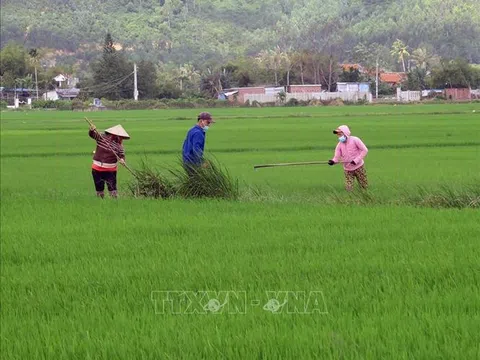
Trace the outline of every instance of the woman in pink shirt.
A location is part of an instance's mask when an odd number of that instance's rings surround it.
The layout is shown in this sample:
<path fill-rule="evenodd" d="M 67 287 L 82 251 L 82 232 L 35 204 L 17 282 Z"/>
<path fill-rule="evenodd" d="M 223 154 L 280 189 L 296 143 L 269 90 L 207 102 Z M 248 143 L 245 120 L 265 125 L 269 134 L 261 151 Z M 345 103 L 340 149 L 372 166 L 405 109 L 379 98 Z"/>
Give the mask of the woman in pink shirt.
<path fill-rule="evenodd" d="M 368 185 L 367 177 L 364 165 L 364 158 L 368 152 L 367 148 L 360 138 L 351 135 L 350 129 L 346 125 L 342 125 L 332 132 L 338 136 L 339 142 L 335 150 L 334 158 L 328 162 L 329 165 L 333 165 L 341 162 L 343 163 L 345 178 L 345 186 L 347 191 L 352 191 L 355 179 L 356 178 L 362 188 L 366 189 Z"/>

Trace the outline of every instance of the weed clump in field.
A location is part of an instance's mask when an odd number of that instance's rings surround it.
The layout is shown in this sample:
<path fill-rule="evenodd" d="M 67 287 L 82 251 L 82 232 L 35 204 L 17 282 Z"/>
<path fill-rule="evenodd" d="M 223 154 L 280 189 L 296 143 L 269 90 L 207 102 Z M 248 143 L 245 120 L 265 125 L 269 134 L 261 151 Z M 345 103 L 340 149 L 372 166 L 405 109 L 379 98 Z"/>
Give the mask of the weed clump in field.
<path fill-rule="evenodd" d="M 392 187 L 390 193 L 395 193 L 399 195 L 392 198 L 370 190 L 366 191 L 362 190 L 349 193 L 332 189 L 329 194 L 322 199 L 325 203 L 332 205 L 344 205 L 367 206 L 377 205 L 396 206 L 411 206 L 425 208 L 448 209 L 480 209 L 480 186 L 476 185 L 457 187 L 450 184 L 445 184 L 437 188 L 427 188 L 423 186 L 418 186 L 412 189 L 398 188 Z"/>
<path fill-rule="evenodd" d="M 468 208 L 480 208 L 480 186 L 477 185 L 467 186 L 460 188 L 453 187 L 453 186 L 444 185 L 435 191 L 429 190 L 424 187 L 418 187 L 416 192 L 405 195 L 405 202 L 410 205 L 414 205 L 423 207 L 442 208 L 455 208 L 459 209 Z"/>
<path fill-rule="evenodd" d="M 238 199 L 239 195 L 239 191 L 238 180 L 233 178 L 229 173 L 227 169 L 222 168 L 218 161 L 207 160 L 204 166 L 190 168 L 188 171 L 182 168 L 181 170 L 176 169 L 169 171 L 173 174 L 177 188 L 177 196 L 185 198 L 218 198 L 234 200 Z"/>
<path fill-rule="evenodd" d="M 128 186 L 131 192 L 134 197 L 151 197 L 156 199 L 161 198 L 170 198 L 174 196 L 176 192 L 174 183 L 171 179 L 164 175 L 159 171 L 148 165 L 146 161 L 142 159 L 140 170 L 136 170 L 135 173 L 136 177 Z"/>
<path fill-rule="evenodd" d="M 342 99 L 341 98 L 337 98 L 335 99 L 331 101 L 330 101 L 329 105 L 332 106 L 343 106 L 345 105 Z"/>
<path fill-rule="evenodd" d="M 149 165 L 144 159 L 140 170 L 136 171 L 136 177 L 129 185 L 129 189 L 134 197 L 141 197 L 160 198 L 164 199 L 177 197 L 178 198 L 217 198 L 235 200 L 239 198 L 239 189 L 238 180 L 232 177 L 227 170 L 222 167 L 217 161 L 210 160 L 206 160 L 207 166 L 190 168 L 188 172 L 181 162 L 179 168 L 165 168 L 163 173 Z"/>

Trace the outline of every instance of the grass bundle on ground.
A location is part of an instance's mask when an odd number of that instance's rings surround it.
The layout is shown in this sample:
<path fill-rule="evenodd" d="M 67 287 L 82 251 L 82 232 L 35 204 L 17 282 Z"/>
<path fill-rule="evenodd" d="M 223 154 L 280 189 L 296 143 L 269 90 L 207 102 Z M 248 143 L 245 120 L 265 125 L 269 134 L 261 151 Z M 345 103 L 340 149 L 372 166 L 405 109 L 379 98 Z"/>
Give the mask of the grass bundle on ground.
<path fill-rule="evenodd" d="M 238 180 L 233 178 L 229 173 L 227 169 L 223 168 L 216 160 L 206 159 L 203 166 L 198 166 L 190 167 L 188 170 L 182 166 L 181 169 L 172 169 L 170 171 L 175 178 L 177 196 L 187 198 L 218 198 L 234 200 L 239 199 L 239 187 Z"/>
<path fill-rule="evenodd" d="M 234 178 L 216 161 L 210 159 L 205 161 L 206 166 L 192 167 L 188 173 L 180 160 L 180 167 L 167 169 L 164 173 L 150 165 L 149 161 L 143 160 L 139 171 L 136 171 L 136 178 L 129 184 L 129 188 L 133 196 L 138 197 L 167 198 L 177 197 L 184 198 L 217 198 L 235 200 L 239 198 L 239 189 L 238 180 Z"/>
<path fill-rule="evenodd" d="M 162 174 L 151 166 L 144 160 L 142 160 L 140 170 L 135 171 L 136 176 L 129 185 L 129 188 L 133 196 L 138 197 L 150 197 L 158 199 L 159 198 L 170 198 L 174 196 L 176 192 L 174 183 L 171 179 Z"/>

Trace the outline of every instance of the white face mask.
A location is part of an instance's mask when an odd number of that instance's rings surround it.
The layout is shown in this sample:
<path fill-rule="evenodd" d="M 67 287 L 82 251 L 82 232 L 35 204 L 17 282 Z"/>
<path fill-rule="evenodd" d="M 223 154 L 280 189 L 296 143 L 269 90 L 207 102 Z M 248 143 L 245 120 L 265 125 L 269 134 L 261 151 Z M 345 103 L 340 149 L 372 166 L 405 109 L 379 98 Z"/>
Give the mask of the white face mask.
<path fill-rule="evenodd" d="M 209 128 L 208 124 L 207 126 L 206 124 L 203 128 L 204 131 L 207 131 Z"/>
<path fill-rule="evenodd" d="M 342 135 L 339 139 L 338 137 L 338 141 L 342 142 L 343 144 L 347 139 L 345 135 Z"/>

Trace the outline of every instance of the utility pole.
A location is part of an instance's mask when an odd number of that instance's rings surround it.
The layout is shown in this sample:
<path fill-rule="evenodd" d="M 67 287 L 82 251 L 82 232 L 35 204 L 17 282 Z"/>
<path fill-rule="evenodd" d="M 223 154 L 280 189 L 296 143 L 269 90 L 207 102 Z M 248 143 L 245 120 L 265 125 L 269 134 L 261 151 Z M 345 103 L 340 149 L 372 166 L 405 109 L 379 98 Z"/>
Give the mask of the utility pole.
<path fill-rule="evenodd" d="M 376 99 L 378 99 L 378 95 L 379 79 L 379 65 L 378 61 L 379 61 L 378 55 L 377 54 L 376 63 Z"/>
<path fill-rule="evenodd" d="M 138 101 L 138 97 L 137 80 L 137 67 L 135 62 L 134 64 L 134 100 L 137 101 Z"/>
<path fill-rule="evenodd" d="M 38 86 L 37 70 L 37 66 L 35 66 L 35 75 L 36 91 L 36 97 L 37 101 L 39 99 Z"/>

